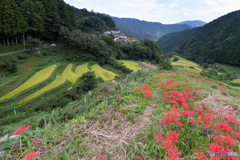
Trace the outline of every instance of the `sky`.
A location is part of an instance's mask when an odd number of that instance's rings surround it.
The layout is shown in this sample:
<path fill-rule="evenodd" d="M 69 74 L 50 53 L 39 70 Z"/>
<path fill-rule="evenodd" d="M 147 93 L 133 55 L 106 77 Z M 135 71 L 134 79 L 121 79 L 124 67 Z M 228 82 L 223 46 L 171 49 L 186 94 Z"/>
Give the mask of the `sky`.
<path fill-rule="evenodd" d="M 85 8 L 90 11 L 92 10 L 95 12 L 108 14 L 115 17 L 124 18 L 122 17 L 129 18 L 134 18 L 147 21 L 154 22 L 159 22 L 165 24 L 172 24 L 180 22 L 187 20 L 201 20 L 208 23 L 221 16 L 226 15 L 226 14 L 240 9 L 240 0 L 63 0 L 67 3 L 80 9 Z"/>

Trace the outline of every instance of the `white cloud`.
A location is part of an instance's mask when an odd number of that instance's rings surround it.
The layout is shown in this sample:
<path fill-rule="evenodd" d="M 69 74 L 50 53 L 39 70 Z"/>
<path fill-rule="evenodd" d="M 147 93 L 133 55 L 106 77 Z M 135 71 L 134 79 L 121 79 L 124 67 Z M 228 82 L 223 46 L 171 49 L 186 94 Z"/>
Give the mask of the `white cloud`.
<path fill-rule="evenodd" d="M 177 3 L 173 2 L 174 3 L 170 3 L 169 6 L 172 7 L 177 7 L 179 5 Z"/>
<path fill-rule="evenodd" d="M 117 17 L 136 18 L 140 20 L 159 22 L 166 24 L 176 23 L 177 22 L 187 20 L 197 20 L 195 19 L 202 20 L 208 22 L 230 12 L 235 10 L 239 10 L 240 0 L 180 0 L 167 0 L 169 1 L 163 0 L 80 0 L 82 1 L 76 0 L 64 0 L 65 2 L 78 8 L 86 8 L 89 10 L 93 9 L 95 12 L 104 13 Z"/>
<path fill-rule="evenodd" d="M 204 3 L 210 6 L 215 6 L 219 3 L 217 3 L 211 0 L 204 0 Z"/>

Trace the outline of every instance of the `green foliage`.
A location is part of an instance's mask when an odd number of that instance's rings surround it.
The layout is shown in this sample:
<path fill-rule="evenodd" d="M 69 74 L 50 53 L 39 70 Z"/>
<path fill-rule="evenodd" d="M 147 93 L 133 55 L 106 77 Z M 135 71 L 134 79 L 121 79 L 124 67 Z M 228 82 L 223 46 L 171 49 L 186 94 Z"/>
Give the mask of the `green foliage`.
<path fill-rule="evenodd" d="M 179 58 L 178 57 L 174 57 L 173 60 L 175 62 L 179 60 Z"/>
<path fill-rule="evenodd" d="M 82 84 L 82 88 L 84 91 L 88 91 L 94 89 L 96 87 L 97 83 L 96 74 L 95 76 L 94 72 L 89 71 L 86 73 L 84 73 L 80 79 L 83 80 Z"/>
<path fill-rule="evenodd" d="M 211 87 L 215 89 L 217 89 L 219 87 L 215 84 L 214 83 Z"/>
<path fill-rule="evenodd" d="M 202 64 L 202 65 L 205 69 L 209 68 L 209 64 L 205 63 Z"/>
<path fill-rule="evenodd" d="M 161 66 L 157 68 L 160 70 L 169 70 L 173 69 L 173 65 L 168 61 L 166 60 L 161 60 L 159 64 Z"/>
<path fill-rule="evenodd" d="M 132 59 L 138 61 L 144 60 L 147 59 L 150 61 L 151 61 L 155 60 L 158 64 L 163 57 L 161 53 L 161 51 L 157 45 L 152 41 L 147 39 L 146 39 L 143 41 L 130 43 L 128 44 L 119 44 L 120 48 L 125 55 L 123 56 L 126 57 L 128 58 L 126 59 Z"/>
<path fill-rule="evenodd" d="M 217 80 L 228 82 L 233 81 L 231 80 L 237 79 L 237 74 L 235 73 L 236 72 L 232 73 L 218 74 L 217 70 L 211 69 L 213 70 L 207 71 L 202 70 L 200 73 L 201 76 L 211 78 Z"/>
<path fill-rule="evenodd" d="M 240 32 L 238 28 L 240 27 L 240 21 L 239 19 L 240 15 L 240 11 L 235 11 L 221 17 L 211 22 L 204 26 L 197 29 L 189 36 L 179 44 L 175 46 L 173 50 L 182 56 L 190 60 L 195 61 L 199 63 L 211 63 L 216 62 L 234 65 L 240 65 L 240 59 L 239 54 L 240 48 L 238 44 L 240 43 Z"/>
<path fill-rule="evenodd" d="M 120 63 L 115 59 L 112 57 L 110 57 L 107 62 L 109 64 L 115 68 L 120 70 L 125 73 L 127 73 L 127 74 L 132 72 L 133 71 L 127 68 L 127 67 Z"/>
<path fill-rule="evenodd" d="M 34 50 L 35 48 L 39 48 L 42 43 L 42 41 L 40 41 L 40 40 L 36 38 L 31 38 L 33 37 L 29 36 L 28 35 L 26 43 L 26 47 L 30 49 L 30 50 Z"/>

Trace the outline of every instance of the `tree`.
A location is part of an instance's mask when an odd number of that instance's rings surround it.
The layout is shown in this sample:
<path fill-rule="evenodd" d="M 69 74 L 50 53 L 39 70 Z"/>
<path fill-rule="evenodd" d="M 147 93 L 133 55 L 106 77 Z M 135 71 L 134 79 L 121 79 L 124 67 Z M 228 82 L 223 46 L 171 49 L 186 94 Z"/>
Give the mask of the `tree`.
<path fill-rule="evenodd" d="M 84 73 L 80 79 L 83 80 L 82 87 L 81 87 L 84 91 L 88 91 L 94 89 L 96 87 L 97 83 L 96 74 L 95 76 L 94 72 L 89 71 L 86 73 Z"/>
<path fill-rule="evenodd" d="M 203 65 L 202 65 L 205 69 L 209 68 L 209 64 L 207 63 L 203 63 Z"/>
<path fill-rule="evenodd" d="M 26 43 L 26 47 L 30 49 L 30 50 L 34 50 L 35 48 L 39 48 L 42 43 L 40 40 L 36 38 L 31 38 L 33 37 L 29 36 L 28 35 Z"/>
<path fill-rule="evenodd" d="M 173 60 L 175 62 L 179 60 L 179 58 L 178 57 L 174 57 Z"/>
<path fill-rule="evenodd" d="M 7 42 L 9 47 L 9 40 L 8 38 L 11 34 L 15 24 L 13 23 L 15 23 L 14 18 L 14 14 L 12 9 L 11 8 L 10 4 L 8 0 L 1 0 L 0 3 L 0 14 L 1 12 L 0 21 L 0 32 L 3 38 L 3 42 L 5 47 L 5 39 L 7 36 Z"/>

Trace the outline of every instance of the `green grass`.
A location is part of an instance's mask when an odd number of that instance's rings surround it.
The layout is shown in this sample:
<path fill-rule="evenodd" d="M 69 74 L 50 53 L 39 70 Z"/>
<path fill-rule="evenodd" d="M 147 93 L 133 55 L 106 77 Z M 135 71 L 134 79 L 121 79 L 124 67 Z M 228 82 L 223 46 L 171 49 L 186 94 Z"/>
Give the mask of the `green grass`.
<path fill-rule="evenodd" d="M 71 64 L 73 63 L 69 64 L 65 70 L 63 71 L 62 76 L 66 78 L 68 80 L 73 83 L 75 83 L 80 76 L 76 74 L 71 71 L 72 67 L 73 64 Z"/>
<path fill-rule="evenodd" d="M 23 46 L 20 45 L 16 46 L 12 46 L 8 47 L 8 46 L 3 47 L 3 44 L 1 43 L 2 46 L 0 48 L 0 54 L 11 52 L 22 50 L 24 50 Z"/>
<path fill-rule="evenodd" d="M 185 70 L 192 73 L 198 74 L 202 71 L 199 69 L 193 69 L 186 67 L 184 67 L 184 71 Z"/>
<path fill-rule="evenodd" d="M 0 98 L 0 101 L 7 100 L 5 99 L 9 99 L 22 92 L 42 82 L 48 79 L 49 78 L 56 67 L 58 65 L 53 65 L 49 67 L 38 72 L 28 80 L 20 86 L 14 90 Z"/>
<path fill-rule="evenodd" d="M 95 71 L 95 73 L 101 77 L 104 81 L 109 81 L 114 79 L 117 74 L 115 74 L 111 72 L 101 68 L 98 64 L 94 64 L 96 65 L 91 66 L 91 71 Z"/>
<path fill-rule="evenodd" d="M 84 63 L 84 64 L 77 66 L 75 70 L 75 73 L 81 77 L 83 74 L 91 70 L 88 69 L 88 63 Z"/>
<path fill-rule="evenodd" d="M 219 87 L 215 84 L 214 83 L 211 87 L 215 89 L 217 89 Z"/>
<path fill-rule="evenodd" d="M 55 80 L 51 83 L 45 87 L 41 89 L 26 97 L 18 103 L 20 105 L 29 101 L 41 95 L 42 94 L 51 90 L 58 87 L 64 83 L 65 83 L 66 80 L 67 79 L 61 76 L 57 75 Z"/>

